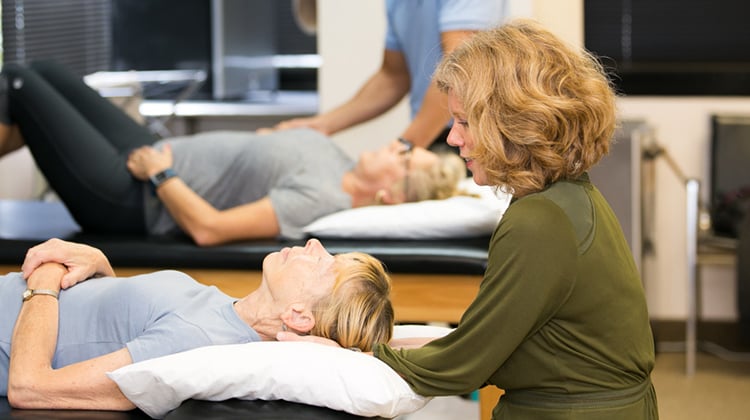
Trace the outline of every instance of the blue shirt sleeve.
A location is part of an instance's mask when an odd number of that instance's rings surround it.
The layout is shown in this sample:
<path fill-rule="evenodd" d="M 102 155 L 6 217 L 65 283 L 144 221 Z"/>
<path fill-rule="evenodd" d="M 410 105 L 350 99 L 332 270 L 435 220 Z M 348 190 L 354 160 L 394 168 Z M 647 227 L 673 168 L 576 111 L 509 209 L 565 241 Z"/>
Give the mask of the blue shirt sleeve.
<path fill-rule="evenodd" d="M 411 81 L 409 96 L 412 119 L 421 107 L 422 100 L 429 85 L 436 66 L 443 56 L 441 36 L 443 32 L 459 30 L 473 31 L 487 29 L 497 26 L 503 22 L 507 15 L 507 0 L 444 0 L 422 1 L 386 0 L 387 30 L 385 40 L 385 49 L 401 52 L 406 60 Z"/>

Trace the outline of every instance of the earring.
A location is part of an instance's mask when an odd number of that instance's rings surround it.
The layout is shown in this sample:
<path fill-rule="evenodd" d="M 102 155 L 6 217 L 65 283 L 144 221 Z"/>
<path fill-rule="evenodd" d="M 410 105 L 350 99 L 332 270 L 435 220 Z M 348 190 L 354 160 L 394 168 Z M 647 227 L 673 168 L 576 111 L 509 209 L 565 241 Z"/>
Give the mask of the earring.
<path fill-rule="evenodd" d="M 287 330 L 288 332 L 288 329 L 285 323 L 282 323 L 282 331 L 286 332 Z"/>
<path fill-rule="evenodd" d="M 386 191 L 383 189 L 377 191 L 375 196 L 375 200 L 377 204 L 383 204 L 385 195 L 386 195 Z"/>

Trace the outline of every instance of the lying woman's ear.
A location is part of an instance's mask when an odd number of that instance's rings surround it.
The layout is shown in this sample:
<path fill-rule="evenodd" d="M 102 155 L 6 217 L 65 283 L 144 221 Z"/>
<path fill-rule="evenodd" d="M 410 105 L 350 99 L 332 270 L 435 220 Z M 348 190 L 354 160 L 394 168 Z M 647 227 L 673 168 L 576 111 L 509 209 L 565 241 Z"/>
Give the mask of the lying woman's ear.
<path fill-rule="evenodd" d="M 397 204 L 391 191 L 387 189 L 381 189 L 376 192 L 375 198 L 375 202 L 379 205 L 386 205 Z"/>
<path fill-rule="evenodd" d="M 308 306 L 302 303 L 296 303 L 289 306 L 281 315 L 281 319 L 289 331 L 304 335 L 310 332 L 315 325 L 315 320 L 312 312 L 308 307 Z"/>

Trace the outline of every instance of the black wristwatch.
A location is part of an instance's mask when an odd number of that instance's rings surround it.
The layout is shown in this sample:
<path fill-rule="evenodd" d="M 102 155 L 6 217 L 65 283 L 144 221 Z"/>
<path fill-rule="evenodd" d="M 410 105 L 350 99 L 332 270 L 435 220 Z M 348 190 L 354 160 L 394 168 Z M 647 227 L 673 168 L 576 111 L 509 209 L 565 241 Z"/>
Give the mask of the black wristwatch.
<path fill-rule="evenodd" d="M 169 179 L 177 176 L 177 175 L 173 168 L 170 167 L 149 177 L 149 178 L 153 191 L 155 191 L 162 184 Z"/>

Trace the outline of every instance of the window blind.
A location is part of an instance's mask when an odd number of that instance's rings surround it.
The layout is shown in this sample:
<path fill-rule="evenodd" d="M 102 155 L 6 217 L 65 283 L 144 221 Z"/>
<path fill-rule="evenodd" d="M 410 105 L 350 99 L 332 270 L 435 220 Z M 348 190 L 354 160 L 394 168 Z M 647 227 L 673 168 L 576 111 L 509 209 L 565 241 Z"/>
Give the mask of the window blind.
<path fill-rule="evenodd" d="M 702 95 L 750 95 L 750 25 L 747 20 L 750 15 L 750 3 L 745 0 L 717 0 L 709 3 L 699 0 L 584 0 L 585 46 L 599 56 L 605 64 L 615 67 L 615 81 L 625 94 Z"/>
<path fill-rule="evenodd" d="M 110 60 L 111 38 L 110 0 L 2 0 L 3 61 L 26 64 L 33 60 L 46 59 L 54 59 L 81 76 L 98 71 L 108 69 Z"/>

